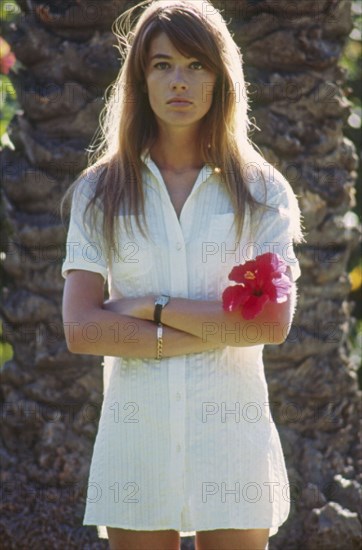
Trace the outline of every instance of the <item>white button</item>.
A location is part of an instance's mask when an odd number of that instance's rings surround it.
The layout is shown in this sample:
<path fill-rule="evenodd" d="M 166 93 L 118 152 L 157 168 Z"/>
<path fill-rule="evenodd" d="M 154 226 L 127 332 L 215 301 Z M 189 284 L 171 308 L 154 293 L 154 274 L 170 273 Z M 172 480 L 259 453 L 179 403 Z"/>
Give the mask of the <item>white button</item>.
<path fill-rule="evenodd" d="M 182 248 L 182 243 L 178 242 L 176 245 L 176 249 L 179 250 L 183 249 Z"/>
<path fill-rule="evenodd" d="M 181 448 L 181 446 L 179 443 L 176 447 L 177 452 L 180 452 Z"/>

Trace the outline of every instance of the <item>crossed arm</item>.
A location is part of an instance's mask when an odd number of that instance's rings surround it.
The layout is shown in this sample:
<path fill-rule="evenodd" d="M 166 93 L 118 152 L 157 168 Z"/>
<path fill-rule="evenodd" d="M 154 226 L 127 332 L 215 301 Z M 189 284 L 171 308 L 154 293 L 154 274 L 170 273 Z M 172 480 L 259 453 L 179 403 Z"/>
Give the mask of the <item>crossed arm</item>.
<path fill-rule="evenodd" d="M 156 328 L 153 318 L 155 294 L 134 298 L 125 297 L 104 301 L 103 278 L 97 273 L 79 270 L 72 270 L 68 272 L 63 298 L 63 323 L 68 349 L 74 353 L 129 357 L 155 358 L 156 344 Z M 261 313 L 251 321 L 245 321 L 238 312 L 224 312 L 221 301 L 196 300 L 171 297 L 170 302 L 162 312 L 162 322 L 164 326 L 164 337 L 163 356 L 168 357 L 217 349 L 227 346 L 251 346 L 265 344 L 278 344 L 284 341 L 289 331 L 294 312 L 296 300 L 296 289 L 294 283 L 293 290 L 286 302 L 279 304 L 267 303 Z"/>

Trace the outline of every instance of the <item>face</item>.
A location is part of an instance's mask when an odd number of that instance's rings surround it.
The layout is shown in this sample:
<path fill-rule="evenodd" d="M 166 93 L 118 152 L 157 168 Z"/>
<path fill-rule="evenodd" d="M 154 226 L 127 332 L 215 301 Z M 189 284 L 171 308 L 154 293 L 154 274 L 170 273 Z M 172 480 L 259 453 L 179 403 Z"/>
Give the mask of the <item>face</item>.
<path fill-rule="evenodd" d="M 146 82 L 150 105 L 159 124 L 169 127 L 192 126 L 198 125 L 199 121 L 204 117 L 211 107 L 216 76 L 213 72 L 207 69 L 194 57 L 184 57 L 173 45 L 165 33 L 161 33 L 151 41 L 146 72 Z M 175 98 L 180 100 L 171 101 Z"/>

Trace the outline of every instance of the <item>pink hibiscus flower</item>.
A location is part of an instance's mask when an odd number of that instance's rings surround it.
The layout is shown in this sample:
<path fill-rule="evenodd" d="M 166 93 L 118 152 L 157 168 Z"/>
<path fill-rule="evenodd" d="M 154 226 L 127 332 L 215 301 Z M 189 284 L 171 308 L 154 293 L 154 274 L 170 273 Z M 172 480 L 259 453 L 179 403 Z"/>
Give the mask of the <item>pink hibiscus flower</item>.
<path fill-rule="evenodd" d="M 241 265 L 234 267 L 229 274 L 228 278 L 238 284 L 226 288 L 222 294 L 223 308 L 226 311 L 231 311 L 240 310 L 243 317 L 248 320 L 253 318 L 261 312 L 265 304 L 269 301 L 277 303 L 285 302 L 291 290 L 292 284 L 286 273 L 287 265 L 281 257 L 281 256 L 275 253 L 265 253 L 258 256 L 253 260 L 250 260 Z"/>

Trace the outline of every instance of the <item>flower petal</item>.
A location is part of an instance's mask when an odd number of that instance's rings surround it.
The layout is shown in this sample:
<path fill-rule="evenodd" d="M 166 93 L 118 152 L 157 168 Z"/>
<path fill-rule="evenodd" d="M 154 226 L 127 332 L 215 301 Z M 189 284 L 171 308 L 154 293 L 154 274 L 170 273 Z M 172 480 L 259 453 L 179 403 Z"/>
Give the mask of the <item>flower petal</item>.
<path fill-rule="evenodd" d="M 249 260 L 243 264 L 233 267 L 228 276 L 229 280 L 233 280 L 237 283 L 245 283 L 249 280 L 245 278 L 245 275 L 248 271 L 253 272 L 257 269 L 257 262 L 254 260 Z"/>
<path fill-rule="evenodd" d="M 234 311 L 241 308 L 243 304 L 247 301 L 250 296 L 249 290 L 240 285 L 234 285 L 226 288 L 222 294 L 223 309 L 226 311 Z"/>
<path fill-rule="evenodd" d="M 288 276 L 281 274 L 280 277 L 272 280 L 275 290 L 275 300 L 278 304 L 286 301 L 288 295 L 290 294 L 292 286 L 293 286 Z"/>
<path fill-rule="evenodd" d="M 253 319 L 257 315 L 261 312 L 266 302 L 270 301 L 269 300 L 268 295 L 264 294 L 260 296 L 251 295 L 249 299 L 242 308 L 242 316 L 247 320 Z"/>

